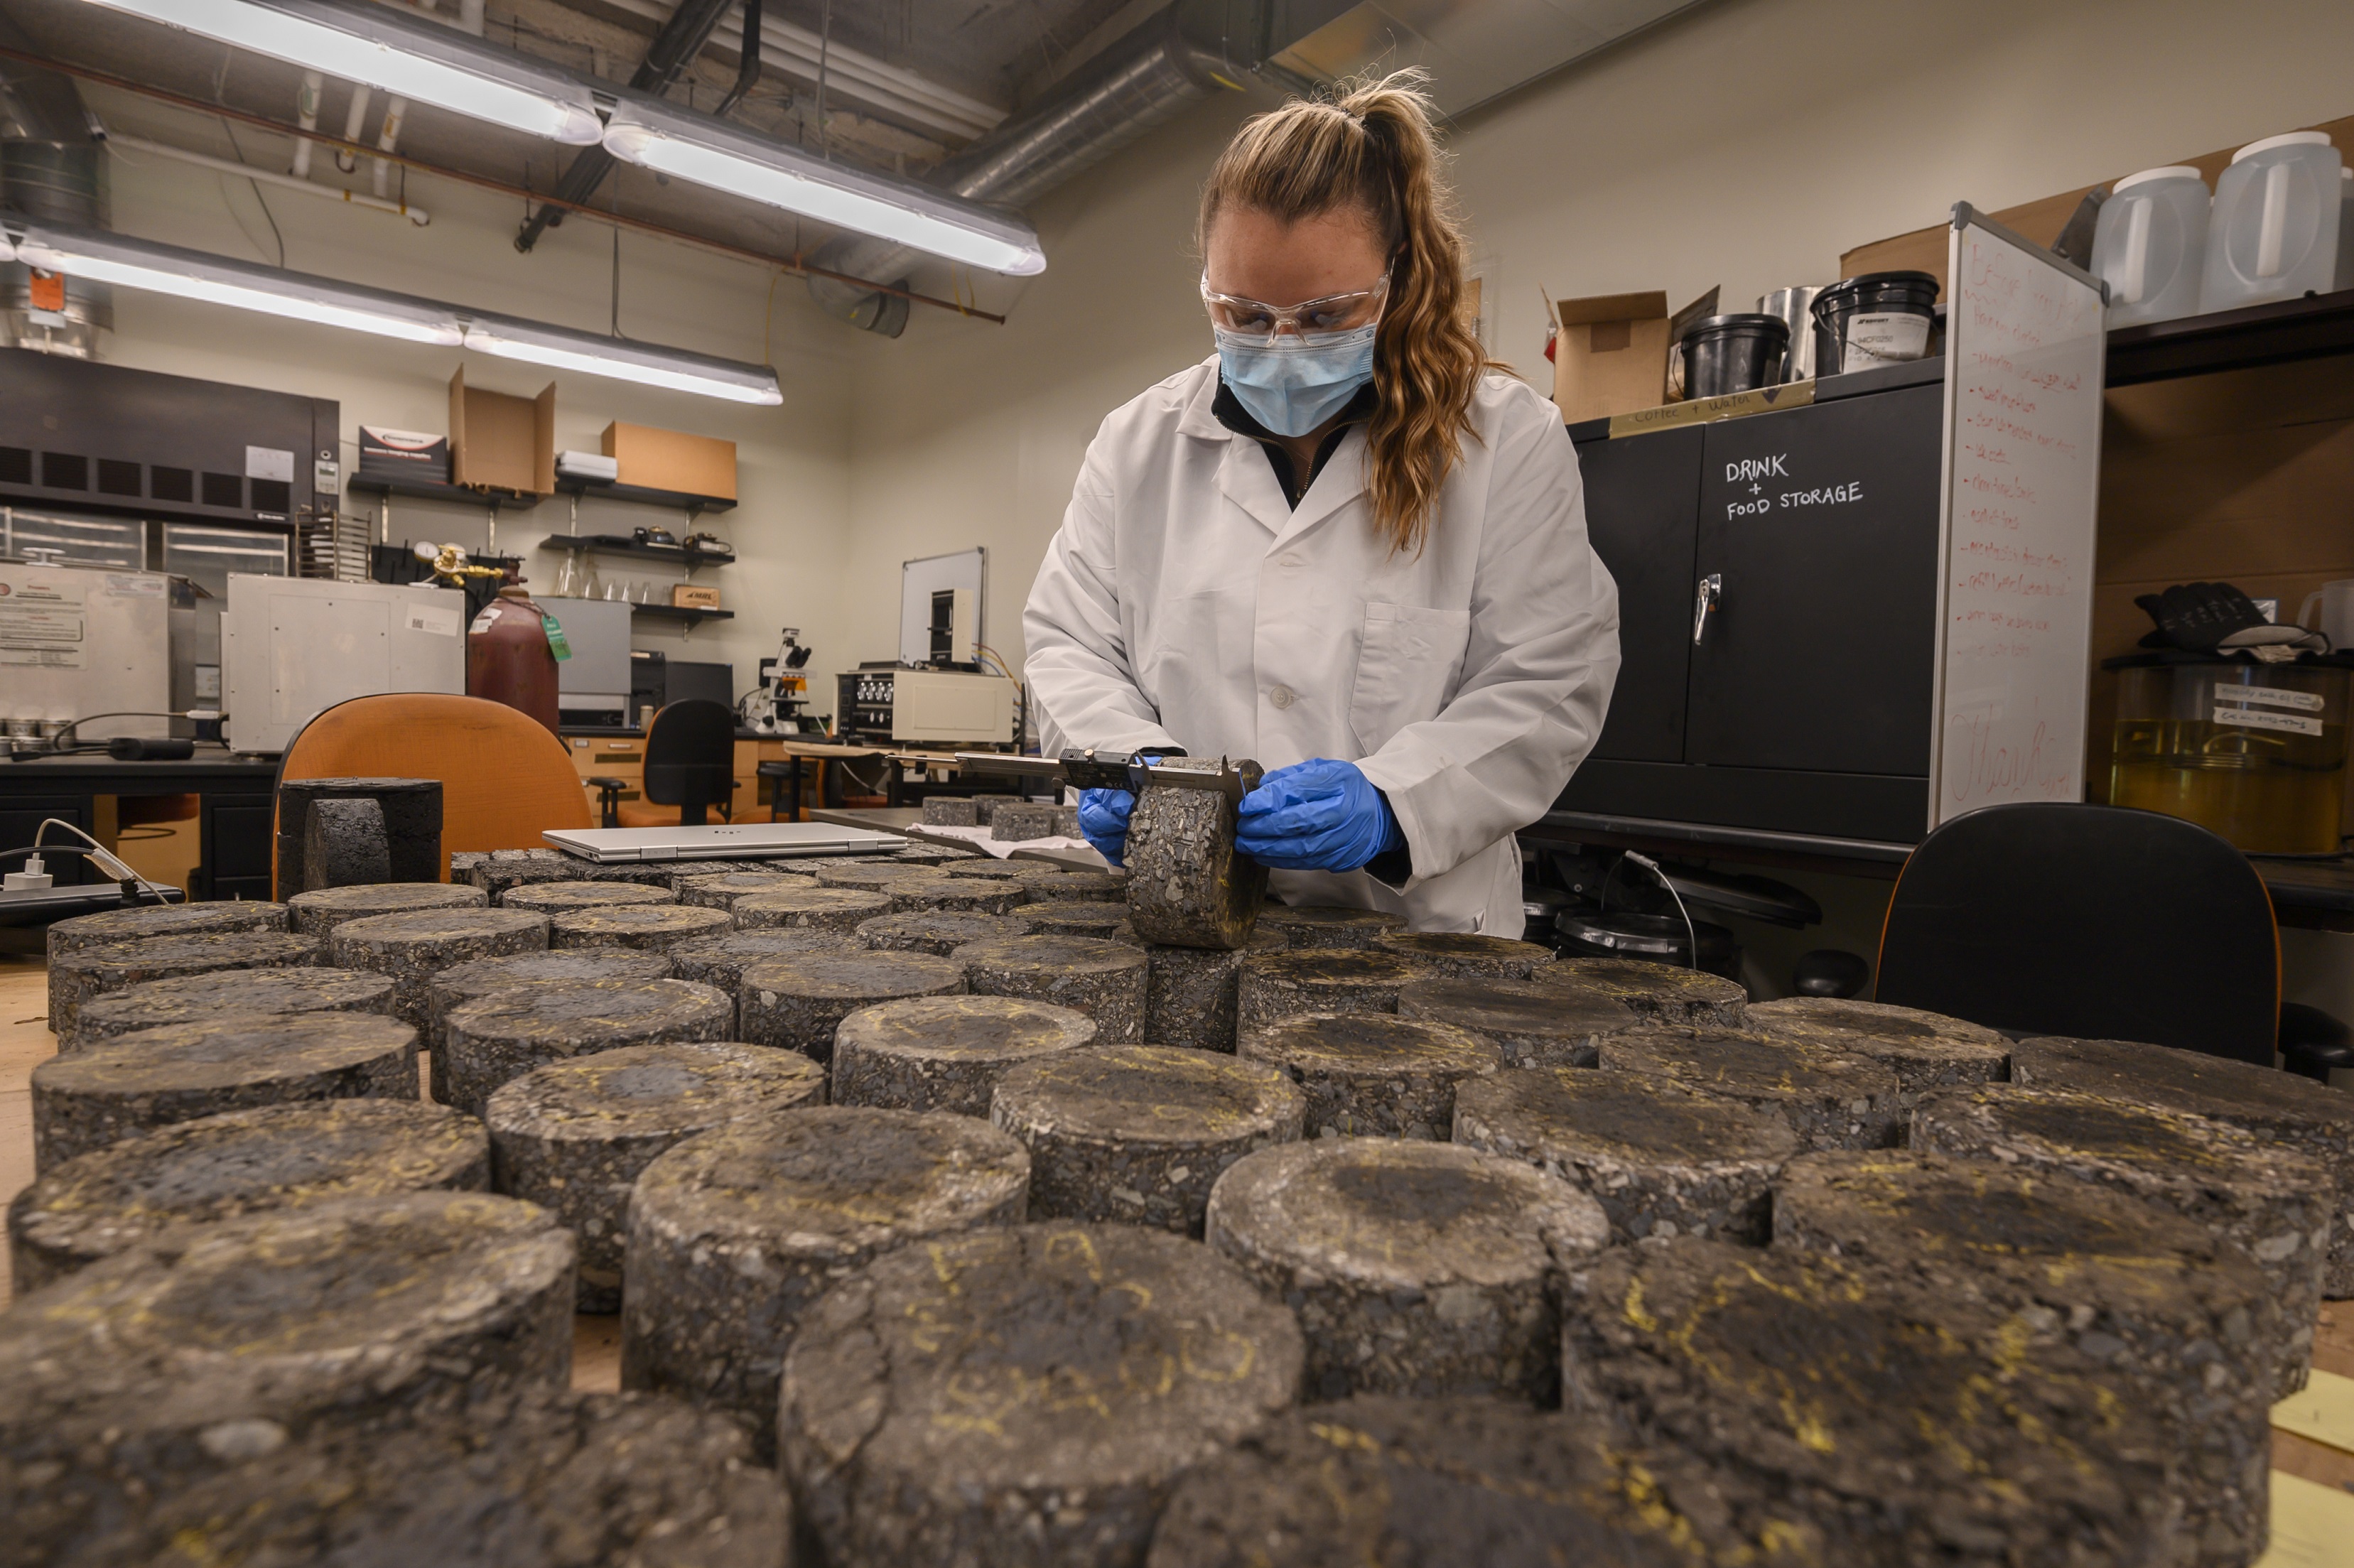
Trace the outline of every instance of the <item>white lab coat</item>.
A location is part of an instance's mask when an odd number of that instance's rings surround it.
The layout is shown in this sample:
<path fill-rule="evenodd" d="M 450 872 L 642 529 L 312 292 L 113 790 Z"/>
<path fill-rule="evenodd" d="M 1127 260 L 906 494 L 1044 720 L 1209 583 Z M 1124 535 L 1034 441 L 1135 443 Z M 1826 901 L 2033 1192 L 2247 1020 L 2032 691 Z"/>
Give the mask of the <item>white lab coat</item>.
<path fill-rule="evenodd" d="M 1472 400 L 1473 439 L 1447 479 L 1424 549 L 1398 555 L 1375 532 L 1364 491 L 1364 431 L 1352 429 L 1295 511 L 1288 506 L 1261 444 L 1222 425 L 1211 411 L 1219 379 L 1214 356 L 1155 387 L 1107 417 L 1087 451 L 1064 523 L 1046 553 L 1025 609 L 1026 677 L 1054 731 L 1068 745 L 1121 749 L 1175 745 L 1193 754 L 1253 758 L 1269 769 L 1317 757 L 1355 761 L 1393 806 L 1411 852 L 1413 874 L 1401 894 L 1365 874 L 1274 873 L 1276 890 L 1288 901 L 1374 907 L 1405 915 L 1413 928 L 1522 935 L 1521 863 L 1512 834 L 1547 811 L 1601 729 L 1619 662 L 1616 585 L 1588 544 L 1576 455 L 1553 406 L 1509 376 L 1485 375 Z"/>

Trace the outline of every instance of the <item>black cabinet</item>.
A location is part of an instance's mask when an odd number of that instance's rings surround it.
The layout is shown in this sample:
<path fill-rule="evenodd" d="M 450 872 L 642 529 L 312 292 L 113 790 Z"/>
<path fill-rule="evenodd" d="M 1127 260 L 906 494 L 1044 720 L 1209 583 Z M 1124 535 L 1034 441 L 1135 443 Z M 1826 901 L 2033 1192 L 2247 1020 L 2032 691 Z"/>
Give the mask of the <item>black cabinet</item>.
<path fill-rule="evenodd" d="M 190 891 L 193 897 L 205 900 L 269 900 L 272 895 L 272 824 L 275 798 L 270 794 L 207 794 L 200 799 L 202 860 Z"/>
<path fill-rule="evenodd" d="M 1683 760 L 1695 554 L 1700 493 L 1696 482 L 1706 431 L 1695 426 L 1628 440 L 1594 441 L 1579 448 L 1589 530 L 1595 548 L 1617 580 L 1620 599 L 1622 665 L 1606 721 L 1593 754 L 1596 758 L 1670 763 Z"/>
<path fill-rule="evenodd" d="M 1590 535 L 1621 592 L 1622 669 L 1601 741 L 1560 800 L 1562 810 L 1849 838 L 1914 842 L 1925 831 L 1935 633 L 1942 388 L 1929 365 L 1912 385 L 1709 424 L 1580 442 Z"/>

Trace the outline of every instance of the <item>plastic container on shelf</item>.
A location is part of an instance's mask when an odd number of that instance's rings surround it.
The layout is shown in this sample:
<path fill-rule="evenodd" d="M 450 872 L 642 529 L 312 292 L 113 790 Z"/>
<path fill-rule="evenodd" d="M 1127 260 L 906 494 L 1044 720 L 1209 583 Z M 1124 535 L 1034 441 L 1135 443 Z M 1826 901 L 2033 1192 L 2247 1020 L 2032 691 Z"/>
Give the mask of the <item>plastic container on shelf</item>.
<path fill-rule="evenodd" d="M 2200 299 L 2201 313 L 2212 313 L 2332 291 L 2338 275 L 2343 163 L 2326 132 L 2294 132 L 2242 147 L 2218 180 L 2209 229 Z"/>
<path fill-rule="evenodd" d="M 1816 337 L 1815 361 L 1817 376 L 1849 373 L 1921 359 L 1929 348 L 1939 284 L 1935 275 L 1918 271 L 1889 271 L 1851 277 L 1821 290 L 1811 304 Z"/>
<path fill-rule="evenodd" d="M 1812 302 L 1821 291 L 1821 285 L 1804 285 L 1773 291 L 1758 299 L 1758 313 L 1780 318 L 1790 331 L 1783 379 L 1787 382 L 1812 380 L 1818 373 L 1815 359 L 1816 342 L 1812 319 Z"/>
<path fill-rule="evenodd" d="M 2240 658 L 2134 662 L 2117 668 L 2119 689 L 2110 788 L 2110 804 L 2164 812 L 2204 825 L 2245 852 L 2264 853 L 2329 853 L 2340 848 L 2348 750 L 2349 669 L 2309 662 L 2265 664 Z"/>
<path fill-rule="evenodd" d="M 1686 398 L 1720 397 L 1780 384 L 1791 336 L 1787 323 L 1778 316 L 1761 313 L 1712 316 L 1692 323 L 1680 344 Z"/>
<path fill-rule="evenodd" d="M 2106 324 L 2112 328 L 2170 320 L 2199 313 L 2208 238 L 2211 196 L 2196 168 L 2179 165 L 2145 170 L 2118 180 L 2097 215 L 2092 270 L 2110 286 Z"/>

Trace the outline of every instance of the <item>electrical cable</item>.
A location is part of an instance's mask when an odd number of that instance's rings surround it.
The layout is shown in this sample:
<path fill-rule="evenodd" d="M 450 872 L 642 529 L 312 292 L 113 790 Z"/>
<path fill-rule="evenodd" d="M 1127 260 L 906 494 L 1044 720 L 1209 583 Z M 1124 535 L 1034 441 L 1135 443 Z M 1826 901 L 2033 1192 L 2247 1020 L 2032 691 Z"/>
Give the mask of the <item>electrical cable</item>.
<path fill-rule="evenodd" d="M 282 269 L 286 266 L 286 252 L 282 233 L 279 228 L 263 196 L 260 181 L 249 178 L 249 184 L 263 214 L 270 228 L 278 252 L 278 266 Z M 234 127 L 226 118 L 219 120 L 239 162 L 246 162 L 237 138 Z"/>
<path fill-rule="evenodd" d="M 192 709 L 177 712 L 144 710 L 120 710 L 81 716 L 67 721 L 46 751 L 9 751 L 10 760 L 22 761 L 50 755 L 68 754 L 81 748 L 96 748 L 105 743 L 83 743 L 71 739 L 80 725 L 111 718 L 132 717 L 157 717 L 204 722 L 226 721 L 226 711 L 210 709 Z"/>
<path fill-rule="evenodd" d="M 1628 851 L 1623 853 L 1623 860 L 1629 860 L 1651 872 L 1674 902 L 1687 927 L 1688 942 L 1688 968 L 1698 969 L 1698 951 L 1696 927 L 1678 891 L 1656 862 L 1638 852 Z"/>
<path fill-rule="evenodd" d="M 1656 862 L 1642 853 L 1631 850 L 1623 852 L 1619 861 L 1613 863 L 1597 895 L 1598 907 L 1606 914 L 1607 899 L 1611 885 L 1620 866 L 1629 861 L 1649 871 L 1674 902 L 1686 926 L 1688 939 L 1687 968 L 1699 969 L 1696 927 L 1678 891 Z"/>
<path fill-rule="evenodd" d="M 54 818 L 47 818 L 37 826 L 34 844 L 27 849 L 8 852 L 5 853 L 38 855 L 45 850 L 80 853 L 99 863 L 100 869 L 120 883 L 125 901 L 136 905 L 141 901 L 139 895 L 144 893 L 156 904 L 167 903 L 165 886 L 144 877 L 77 825 Z M 70 845 L 48 845 L 45 833 L 53 825 L 84 841 L 88 850 Z"/>

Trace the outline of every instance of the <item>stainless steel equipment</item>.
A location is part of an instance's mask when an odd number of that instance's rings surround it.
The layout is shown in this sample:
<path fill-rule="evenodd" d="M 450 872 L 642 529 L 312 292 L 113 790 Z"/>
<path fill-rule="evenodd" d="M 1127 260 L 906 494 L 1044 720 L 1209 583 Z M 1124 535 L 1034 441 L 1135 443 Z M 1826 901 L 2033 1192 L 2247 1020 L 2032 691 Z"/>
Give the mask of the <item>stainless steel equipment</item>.
<path fill-rule="evenodd" d="M 220 707 L 221 620 L 227 602 L 228 577 L 234 572 L 282 577 L 291 574 L 289 542 L 284 534 L 168 522 L 161 525 L 163 569 L 174 578 L 171 590 L 171 706 L 175 710 Z M 184 727 L 180 734 L 205 734 L 204 730 Z M 208 683 L 199 672 L 211 670 Z M 209 738 L 218 738 L 215 726 Z"/>
<path fill-rule="evenodd" d="M 562 625 L 572 656 L 558 662 L 559 710 L 567 723 L 620 726 L 625 724 L 631 692 L 631 607 L 626 602 L 560 598 L 541 601 L 544 609 Z"/>
<path fill-rule="evenodd" d="M 102 714 L 163 715 L 172 696 L 169 637 L 170 581 L 163 573 L 0 561 L 0 716 L 17 738 L 53 741 L 68 722 Z M 166 737 L 172 731 L 165 716 L 132 716 L 80 726 L 77 736 L 86 742 L 121 736 Z"/>
<path fill-rule="evenodd" d="M 1817 373 L 1812 304 L 1823 285 L 1809 285 L 1776 290 L 1759 297 L 1757 312 L 1781 319 L 1789 328 L 1790 339 L 1782 378 L 1786 383 L 1812 379 Z"/>
<path fill-rule="evenodd" d="M 843 736 L 875 742 L 924 743 L 962 743 L 998 746 L 1012 745 L 1017 686 L 1002 676 L 982 673 L 917 668 L 884 662 L 865 664 L 838 676 L 837 729 Z"/>
<path fill-rule="evenodd" d="M 234 752 L 281 753 L 307 722 L 326 708 L 355 697 L 397 692 L 465 693 L 465 617 L 462 593 L 429 585 L 356 584 L 235 574 L 228 577 L 228 604 L 221 623 L 228 743 Z"/>

